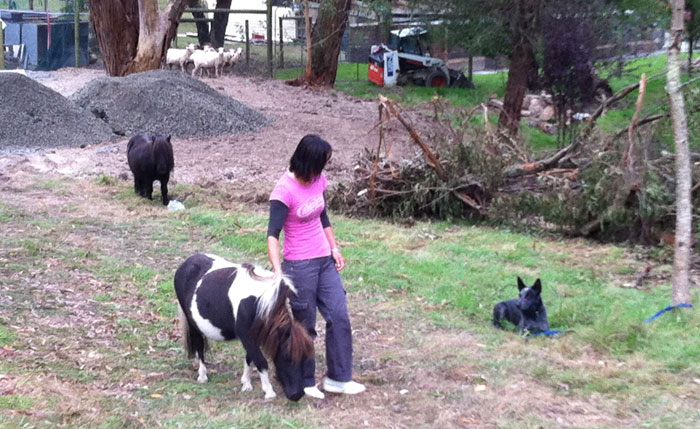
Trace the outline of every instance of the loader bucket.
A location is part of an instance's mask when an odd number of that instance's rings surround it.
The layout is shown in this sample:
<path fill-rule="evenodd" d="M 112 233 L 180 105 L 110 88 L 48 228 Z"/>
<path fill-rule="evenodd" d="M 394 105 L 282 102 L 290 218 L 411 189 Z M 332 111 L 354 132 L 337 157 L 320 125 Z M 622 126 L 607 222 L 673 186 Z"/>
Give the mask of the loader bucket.
<path fill-rule="evenodd" d="M 452 69 L 450 69 L 450 87 L 463 88 L 471 89 L 475 89 L 473 82 L 465 76 L 462 72 Z"/>

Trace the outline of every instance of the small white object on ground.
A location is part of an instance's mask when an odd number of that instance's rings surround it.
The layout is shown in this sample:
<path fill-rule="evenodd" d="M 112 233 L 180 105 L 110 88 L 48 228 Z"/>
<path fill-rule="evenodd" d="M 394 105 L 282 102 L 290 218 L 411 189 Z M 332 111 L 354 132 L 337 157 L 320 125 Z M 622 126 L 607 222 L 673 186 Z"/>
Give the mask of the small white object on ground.
<path fill-rule="evenodd" d="M 170 200 L 170 201 L 167 207 L 169 211 L 174 211 L 183 210 L 186 208 L 185 207 L 183 203 L 176 200 Z"/>

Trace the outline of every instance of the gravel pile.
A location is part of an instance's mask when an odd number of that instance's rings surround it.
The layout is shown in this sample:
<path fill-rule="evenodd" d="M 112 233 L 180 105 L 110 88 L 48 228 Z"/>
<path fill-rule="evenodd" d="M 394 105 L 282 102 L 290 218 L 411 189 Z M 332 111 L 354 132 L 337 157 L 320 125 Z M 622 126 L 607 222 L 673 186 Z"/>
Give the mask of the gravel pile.
<path fill-rule="evenodd" d="M 0 150 L 6 151 L 46 149 L 61 146 L 77 146 L 104 143 L 115 137 L 109 127 L 103 122 L 98 120 L 55 91 L 19 73 L 0 73 Z"/>
<path fill-rule="evenodd" d="M 115 134 L 126 136 L 142 133 L 170 135 L 181 137 L 198 136 L 213 136 L 225 134 L 238 134 L 256 131 L 272 122 L 260 113 L 230 97 L 219 92 L 202 82 L 178 71 L 154 70 L 122 77 L 107 77 L 95 79 L 70 97 L 76 103 L 107 123 Z"/>

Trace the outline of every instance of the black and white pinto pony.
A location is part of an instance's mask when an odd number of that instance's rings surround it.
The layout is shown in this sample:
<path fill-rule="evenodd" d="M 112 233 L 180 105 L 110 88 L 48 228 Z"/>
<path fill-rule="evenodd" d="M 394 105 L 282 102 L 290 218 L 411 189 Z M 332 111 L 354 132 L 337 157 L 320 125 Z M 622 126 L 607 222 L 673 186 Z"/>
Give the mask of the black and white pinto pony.
<path fill-rule="evenodd" d="M 144 135 L 133 136 L 129 141 L 127 147 L 127 160 L 134 177 L 134 191 L 141 196 L 152 200 L 153 182 L 159 180 L 161 187 L 161 193 L 163 205 L 168 205 L 169 201 L 167 187 L 170 175 L 174 168 L 174 156 L 170 136 L 154 135 Z"/>
<path fill-rule="evenodd" d="M 251 377 L 252 369 L 251 364 L 255 364 L 260 376 L 266 400 L 276 396 L 270 381 L 267 361 L 263 353 L 274 361 L 277 379 L 281 384 L 288 399 L 298 401 L 304 394 L 302 367 L 303 360 L 312 356 L 314 352 L 313 341 L 301 323 L 294 319 L 289 300 L 296 290 L 290 280 L 284 277 L 273 280 L 272 273 L 248 264 L 232 263 L 218 256 L 209 254 L 196 254 L 191 256 L 176 270 L 174 284 L 180 308 L 180 320 L 184 343 L 189 357 L 199 359 L 198 382 L 203 383 L 208 381 L 205 356 L 209 340 L 217 341 L 240 340 L 246 352 L 242 378 L 242 391 L 252 390 Z"/>

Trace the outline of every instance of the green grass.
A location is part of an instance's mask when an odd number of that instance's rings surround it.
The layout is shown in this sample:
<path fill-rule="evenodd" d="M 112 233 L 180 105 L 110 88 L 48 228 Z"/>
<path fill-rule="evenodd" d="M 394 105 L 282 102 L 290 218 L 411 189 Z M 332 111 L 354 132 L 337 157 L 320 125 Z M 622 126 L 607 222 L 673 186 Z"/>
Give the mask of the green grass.
<path fill-rule="evenodd" d="M 120 183 L 119 179 L 113 176 L 104 173 L 94 179 L 94 183 L 105 186 L 116 186 L 120 184 Z"/>
<path fill-rule="evenodd" d="M 3 346 L 11 344 L 14 340 L 15 340 L 16 336 L 13 332 L 6 327 L 1 324 L 0 325 L 0 347 Z M 0 320 L 0 323 L 2 323 L 2 320 Z"/>
<path fill-rule="evenodd" d="M 0 396 L 0 410 L 4 409 L 9 410 L 28 410 L 32 408 L 33 402 L 31 398 L 25 396 L 19 395 L 6 395 L 4 396 Z"/>
<path fill-rule="evenodd" d="M 404 291 L 423 297 L 432 304 L 451 307 L 468 317 L 476 326 L 489 326 L 491 309 L 496 302 L 517 297 L 515 277 L 519 275 L 531 283 L 537 277 L 542 279 L 551 328 L 575 331 L 573 335 L 599 352 L 621 357 L 639 353 L 660 362 L 673 371 L 700 371 L 700 348 L 695 347 L 700 338 L 700 317 L 697 312 L 683 311 L 671 313 L 647 326 L 641 322 L 669 304 L 671 286 L 667 284 L 646 292 L 619 287 L 610 283 L 611 273 L 602 273 L 594 266 L 580 265 L 577 255 L 547 249 L 538 238 L 487 228 L 461 227 L 458 232 L 444 233 L 447 223 L 425 224 L 409 229 L 379 221 L 357 220 L 334 217 L 336 233 L 346 244 L 343 250 L 349 265 L 344 274 L 345 283 L 351 290 L 390 291 Z M 232 214 L 213 211 L 192 215 L 192 220 L 220 238 L 220 244 L 230 252 L 262 256 L 265 251 L 263 232 L 247 234 L 226 233 Z M 613 247 L 602 262 L 611 269 L 617 265 L 618 251 Z M 263 216 L 246 216 L 248 225 L 262 226 L 267 218 Z M 629 269 L 623 265 L 620 270 Z"/>
<path fill-rule="evenodd" d="M 353 317 L 372 314 L 373 325 L 358 324 L 358 328 L 385 336 L 405 336 L 404 342 L 378 350 L 368 361 L 358 360 L 358 372 L 378 395 L 404 383 L 385 371 L 366 370 L 375 359 L 382 367 L 409 366 L 418 371 L 438 371 L 469 366 L 491 390 L 529 379 L 573 400 L 585 400 L 593 395 L 631 405 L 642 421 L 673 427 L 693 420 L 690 411 L 671 418 L 665 397 L 679 393 L 692 394 L 679 380 L 691 380 L 700 374 L 700 318 L 697 312 L 684 310 L 667 314 L 647 325 L 641 322 L 669 303 L 670 285 L 665 282 L 645 291 L 619 287 L 618 276 L 632 277 L 641 264 L 629 265 L 630 248 L 564 242 L 461 223 L 421 222 L 409 228 L 378 220 L 353 219 L 331 214 L 348 265 L 343 274 L 344 284 L 354 300 Z M 14 249 L 14 256 L 0 263 L 0 288 L 16 284 L 5 296 L 13 296 L 13 317 L 0 319 L 0 344 L 23 353 L 0 363 L 0 373 L 27 378 L 51 376 L 84 392 L 95 386 L 130 385 L 128 400 L 107 396 L 98 398 L 99 424 L 104 427 L 143 426 L 198 426 L 202 416 L 209 416 L 203 427 L 324 427 L 314 409 L 281 402 L 262 407 L 256 401 L 260 392 L 237 393 L 243 349 L 236 344 L 213 344 L 210 359 L 214 364 L 209 385 L 194 384 L 191 363 L 184 357 L 174 324 L 177 310 L 171 283 L 174 267 L 193 251 L 213 252 L 233 260 L 266 263 L 265 213 L 218 209 L 219 196 L 189 188 L 201 198 L 197 206 L 187 211 L 132 219 L 67 218 L 70 214 L 39 212 L 29 218 L 12 214 L 6 230 L 23 232 L 0 237 L 0 249 Z M 496 331 L 489 324 L 494 303 L 517 296 L 516 274 L 531 282 L 541 277 L 552 329 L 570 330 L 566 335 L 523 342 L 517 333 Z M 55 302 L 35 284 L 62 284 L 91 293 L 83 310 L 105 319 L 96 325 L 110 331 L 93 339 L 90 322 L 68 330 L 43 324 L 41 337 L 20 328 L 28 318 L 61 320 L 72 315 L 59 301 Z M 61 414 L 62 405 L 37 392 L 6 400 L 10 409 L 41 406 L 52 414 L 49 420 L 78 425 L 89 424 L 81 414 Z M 439 345 L 437 361 L 407 356 L 407 348 L 420 348 L 432 339 L 422 333 L 466 334 L 467 342 Z M 65 234 L 80 231 L 111 245 L 83 250 L 64 244 Z M 424 392 L 427 398 L 451 405 L 473 399 L 469 389 Z M 547 416 L 534 414 L 501 416 L 504 427 L 524 418 L 552 425 Z M 0 425 L 39 424 L 35 417 L 4 416 L 0 410 Z M 130 195 L 107 200 L 117 205 L 138 197 Z M 102 355 L 98 362 L 87 359 L 89 352 Z M 580 366 L 581 355 L 595 367 Z M 48 257 L 56 270 L 43 269 Z M 78 338 L 84 351 L 69 345 Z M 13 207 L 4 207 L 8 212 L 22 213 Z M 38 273 L 35 280 L 24 273 Z"/>
<path fill-rule="evenodd" d="M 457 107 L 471 107 L 485 101 L 493 94 L 502 97 L 505 90 L 506 74 L 502 73 L 474 75 L 474 82 L 477 88 L 472 90 L 456 88 L 432 88 L 416 86 L 411 86 L 388 88 L 379 86 L 367 80 L 368 71 L 366 63 L 339 63 L 338 68 L 335 88 L 360 98 L 376 99 L 377 95 L 381 94 L 397 100 L 402 103 L 413 104 L 430 101 L 436 94 L 448 100 Z M 288 68 L 275 70 L 275 79 L 287 80 L 299 77 L 303 72 L 303 68 Z"/>

